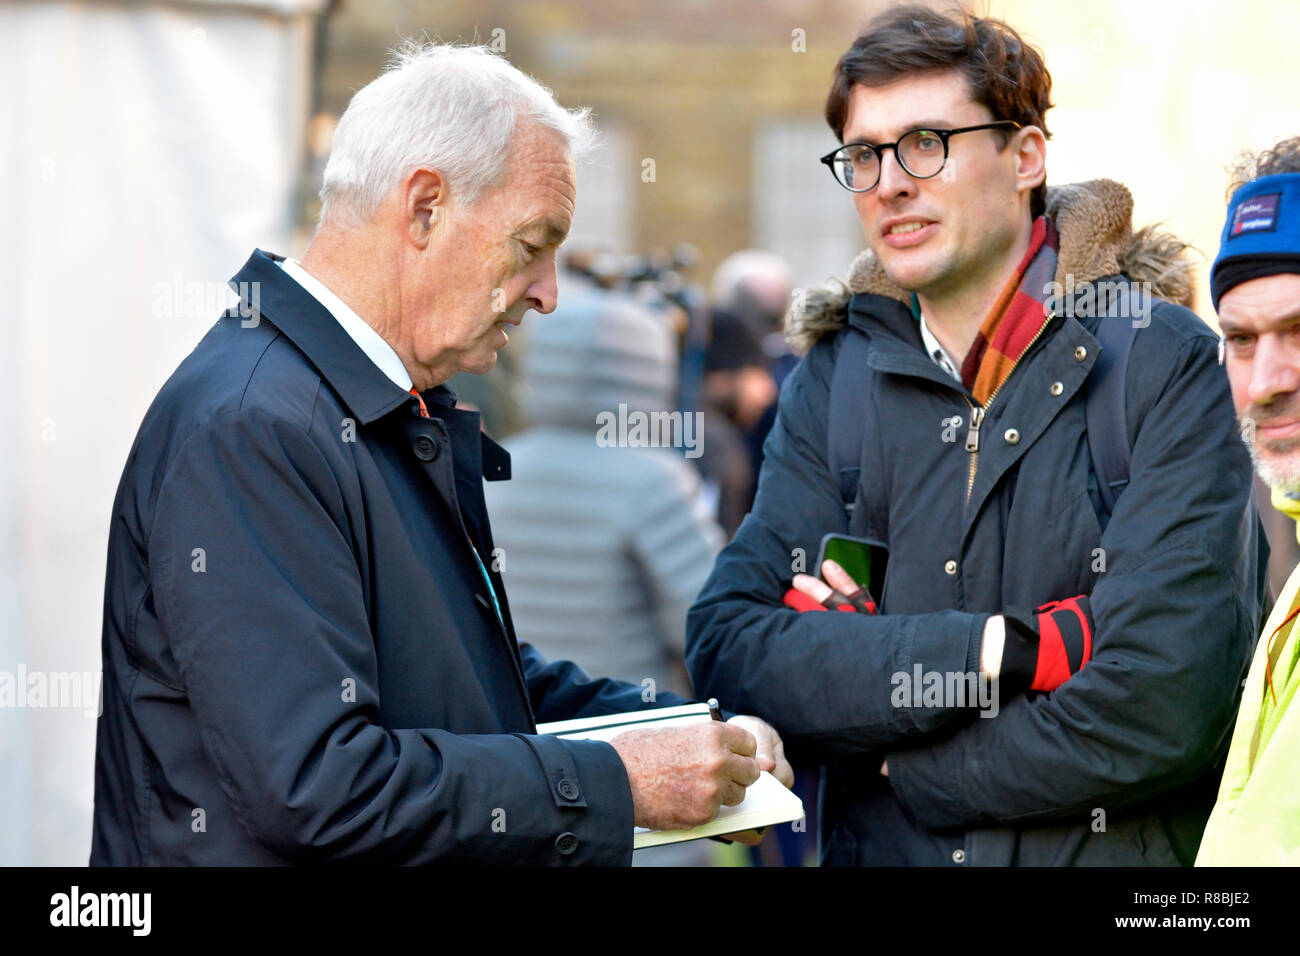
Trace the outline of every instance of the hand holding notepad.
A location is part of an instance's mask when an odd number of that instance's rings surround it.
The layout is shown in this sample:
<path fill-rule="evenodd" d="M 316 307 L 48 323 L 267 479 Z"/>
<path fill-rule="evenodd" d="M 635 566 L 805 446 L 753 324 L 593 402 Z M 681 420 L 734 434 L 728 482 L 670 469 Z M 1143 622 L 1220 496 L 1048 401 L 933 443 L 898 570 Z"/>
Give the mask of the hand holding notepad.
<path fill-rule="evenodd" d="M 716 816 L 720 804 L 728 806 L 743 802 L 747 787 L 759 778 L 760 770 L 754 755 L 753 737 L 741 727 L 703 722 L 685 726 L 633 729 L 610 740 L 623 762 L 630 782 L 637 825 L 648 829 L 682 831 L 708 822 Z"/>
<path fill-rule="evenodd" d="M 722 724 L 711 721 L 707 705 L 698 704 L 541 725 L 537 731 L 574 738 L 607 740 L 618 750 L 628 772 L 638 826 L 634 843 L 636 848 L 739 832 L 802 818 L 802 802 L 767 771 L 760 772 L 751 729 L 764 736 L 764 750 L 776 749 L 783 772 L 789 771 L 779 753 L 780 741 L 767 725 L 753 719 Z"/>

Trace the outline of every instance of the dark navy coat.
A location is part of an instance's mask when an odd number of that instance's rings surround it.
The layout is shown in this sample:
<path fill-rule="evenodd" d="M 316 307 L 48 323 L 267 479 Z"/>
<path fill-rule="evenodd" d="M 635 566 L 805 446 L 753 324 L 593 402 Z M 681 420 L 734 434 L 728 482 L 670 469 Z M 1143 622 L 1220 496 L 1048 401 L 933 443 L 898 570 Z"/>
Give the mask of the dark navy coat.
<path fill-rule="evenodd" d="M 481 479 L 509 478 L 507 454 L 479 432 L 478 414 L 453 408 L 454 395 L 443 386 L 423 393 L 431 419 L 367 358 L 326 310 L 259 250 L 231 282 L 259 284 L 260 316 L 222 317 L 164 386 L 146 415 L 127 462 L 114 506 L 109 548 L 103 637 L 104 709 L 98 726 L 92 864 L 271 864 L 340 860 L 411 864 L 624 864 L 630 860 L 634 818 L 628 780 L 618 755 L 608 744 L 535 736 L 535 723 L 646 707 L 637 686 L 588 678 L 572 663 L 546 663 L 532 648 L 516 644 L 483 500 Z M 476 544 L 502 605 L 499 622 L 470 543 Z M 658 706 L 682 703 L 660 694 Z"/>
<path fill-rule="evenodd" d="M 828 392 L 844 331 L 823 336 L 784 384 L 752 512 L 722 555 L 688 619 L 688 661 L 697 694 L 712 694 L 775 725 L 793 759 L 823 764 L 822 861 L 827 864 L 1191 864 L 1211 805 L 1262 610 L 1251 466 L 1238 433 L 1226 377 L 1216 362 L 1216 337 L 1193 312 L 1159 300 L 1133 342 L 1125 386 L 1132 478 L 1102 533 L 1081 388 L 1098 354 L 1097 323 L 1130 318 L 1057 315 L 987 409 L 977 460 L 964 448 L 965 426 L 945 437 L 951 417 L 967 422 L 973 398 L 925 355 L 916 321 L 905 305 L 883 294 L 858 294 L 848 301 L 846 320 L 871 335 L 872 392 L 867 398 L 860 503 L 850 529 L 827 460 Z M 927 707 L 919 694 L 897 707 L 895 674 L 974 672 L 985 620 L 1005 608 L 1029 608 L 1081 594 L 1090 595 L 1094 640 L 1091 662 L 1055 692 L 1014 696 L 990 720 L 973 707 Z M 890 553 L 880 615 L 796 612 L 781 605 L 799 561 L 811 571 L 824 533 L 847 530 L 885 541 Z"/>

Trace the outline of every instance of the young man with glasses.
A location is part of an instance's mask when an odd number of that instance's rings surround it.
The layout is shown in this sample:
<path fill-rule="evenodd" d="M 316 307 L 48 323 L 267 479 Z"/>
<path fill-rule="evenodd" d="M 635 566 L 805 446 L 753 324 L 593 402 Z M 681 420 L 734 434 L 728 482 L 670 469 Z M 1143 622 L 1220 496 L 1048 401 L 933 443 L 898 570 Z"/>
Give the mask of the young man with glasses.
<path fill-rule="evenodd" d="M 1264 597 L 1249 462 L 1240 443 L 1210 329 L 1177 301 L 1191 297 L 1182 243 L 1146 229 L 1133 235 L 1128 190 L 1107 181 L 1044 189 L 1050 78 L 1039 54 L 1002 22 L 907 6 L 874 18 L 839 62 L 826 115 L 843 146 L 822 159 L 853 198 L 870 248 L 854 264 L 845 289 L 810 294 L 791 317 L 791 338 L 809 352 L 784 387 L 753 510 L 718 561 L 688 620 L 688 658 L 697 691 L 763 716 L 779 729 L 793 758 L 823 764 L 821 857 L 825 864 L 1189 864 L 1208 814 Z M 836 565 L 802 575 L 828 531 L 872 540 L 887 567 L 879 614 Z"/>

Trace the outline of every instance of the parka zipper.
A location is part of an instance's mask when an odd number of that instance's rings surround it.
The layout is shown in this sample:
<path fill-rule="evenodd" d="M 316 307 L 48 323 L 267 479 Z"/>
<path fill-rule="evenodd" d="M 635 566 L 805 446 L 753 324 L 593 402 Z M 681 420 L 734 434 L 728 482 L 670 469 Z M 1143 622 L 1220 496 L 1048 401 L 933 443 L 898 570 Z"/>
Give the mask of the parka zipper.
<path fill-rule="evenodd" d="M 963 394 L 970 409 L 970 421 L 964 449 L 971 455 L 965 500 L 969 501 L 977 470 L 981 427 L 987 411 L 992 405 L 1005 383 L 1011 376 L 1022 360 L 1029 352 L 1055 317 L 1055 313 L 1049 313 L 1044 322 L 1013 365 L 1011 369 L 990 395 L 987 401 L 982 407 L 975 404 Z"/>

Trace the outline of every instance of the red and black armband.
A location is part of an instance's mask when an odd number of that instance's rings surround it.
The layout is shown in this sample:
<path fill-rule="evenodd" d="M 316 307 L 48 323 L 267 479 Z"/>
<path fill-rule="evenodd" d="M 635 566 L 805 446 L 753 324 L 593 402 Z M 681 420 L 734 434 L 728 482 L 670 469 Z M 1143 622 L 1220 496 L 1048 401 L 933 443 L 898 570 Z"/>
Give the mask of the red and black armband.
<path fill-rule="evenodd" d="M 1033 611 L 1010 609 L 1003 612 L 1006 634 L 999 682 L 1005 695 L 1029 690 L 1050 691 L 1065 683 L 1089 661 L 1092 653 L 1093 633 L 1089 600 L 1086 594 L 1043 605 Z"/>

